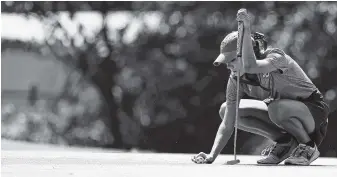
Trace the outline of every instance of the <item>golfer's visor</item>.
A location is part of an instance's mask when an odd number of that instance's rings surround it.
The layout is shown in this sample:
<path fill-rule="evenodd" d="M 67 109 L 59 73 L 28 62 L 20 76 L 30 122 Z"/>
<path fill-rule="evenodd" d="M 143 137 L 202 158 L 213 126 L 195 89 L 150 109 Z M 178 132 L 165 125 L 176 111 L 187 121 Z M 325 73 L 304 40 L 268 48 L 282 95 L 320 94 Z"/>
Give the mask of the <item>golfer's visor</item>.
<path fill-rule="evenodd" d="M 229 63 L 231 59 L 229 58 L 231 57 L 227 57 L 222 53 L 219 54 L 219 55 L 213 63 L 214 66 L 218 66 L 223 63 L 224 64 L 228 63 L 228 61 Z"/>

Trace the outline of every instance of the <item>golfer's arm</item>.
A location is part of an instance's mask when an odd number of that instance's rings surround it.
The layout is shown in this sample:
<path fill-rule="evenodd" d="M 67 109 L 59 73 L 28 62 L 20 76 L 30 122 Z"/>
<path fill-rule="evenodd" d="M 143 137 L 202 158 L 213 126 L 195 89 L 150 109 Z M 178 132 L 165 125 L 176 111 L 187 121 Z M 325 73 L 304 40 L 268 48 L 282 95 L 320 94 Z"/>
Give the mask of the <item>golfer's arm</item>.
<path fill-rule="evenodd" d="M 211 155 L 215 158 L 218 156 L 227 143 L 231 136 L 234 129 L 235 117 L 235 104 L 231 105 L 227 105 L 224 117 L 218 129 L 215 139 L 210 155 Z"/>
<path fill-rule="evenodd" d="M 252 42 L 250 25 L 245 25 L 244 30 L 242 48 L 242 57 L 243 67 L 245 71 L 246 72 L 250 70 L 251 68 L 255 68 L 257 67 L 257 63 L 255 54 L 254 53 L 253 46 Z"/>
<path fill-rule="evenodd" d="M 268 73 L 277 70 L 277 69 L 269 60 L 265 59 L 260 60 L 256 60 L 256 57 L 254 53 L 252 41 L 251 36 L 251 32 L 250 27 L 246 26 L 244 30 L 243 42 L 242 51 L 242 58 L 244 73 L 256 74 L 257 73 Z"/>

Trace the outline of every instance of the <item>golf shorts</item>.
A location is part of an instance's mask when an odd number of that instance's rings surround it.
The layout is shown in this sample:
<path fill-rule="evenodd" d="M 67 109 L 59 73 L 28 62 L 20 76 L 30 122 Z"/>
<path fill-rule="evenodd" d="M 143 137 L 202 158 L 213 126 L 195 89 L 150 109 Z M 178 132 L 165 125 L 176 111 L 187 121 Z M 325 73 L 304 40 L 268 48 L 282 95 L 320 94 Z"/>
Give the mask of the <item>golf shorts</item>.
<path fill-rule="evenodd" d="M 310 138 L 315 142 L 317 146 L 319 146 L 325 137 L 327 132 L 328 122 L 329 107 L 325 102 L 323 98 L 323 95 L 317 91 L 314 91 L 308 98 L 304 99 L 298 99 L 298 101 L 300 101 L 304 103 L 309 109 L 314 119 L 315 123 L 315 128 L 314 132 L 310 134 Z"/>

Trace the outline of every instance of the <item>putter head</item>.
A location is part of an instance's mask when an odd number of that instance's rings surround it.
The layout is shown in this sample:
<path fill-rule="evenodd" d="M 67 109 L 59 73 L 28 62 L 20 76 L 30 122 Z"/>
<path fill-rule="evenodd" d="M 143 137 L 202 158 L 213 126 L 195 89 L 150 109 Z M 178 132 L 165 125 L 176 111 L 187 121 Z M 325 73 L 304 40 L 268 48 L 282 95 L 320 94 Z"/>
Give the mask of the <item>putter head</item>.
<path fill-rule="evenodd" d="M 224 164 L 230 165 L 234 165 L 240 163 L 240 160 L 238 159 L 234 160 L 228 161 Z"/>

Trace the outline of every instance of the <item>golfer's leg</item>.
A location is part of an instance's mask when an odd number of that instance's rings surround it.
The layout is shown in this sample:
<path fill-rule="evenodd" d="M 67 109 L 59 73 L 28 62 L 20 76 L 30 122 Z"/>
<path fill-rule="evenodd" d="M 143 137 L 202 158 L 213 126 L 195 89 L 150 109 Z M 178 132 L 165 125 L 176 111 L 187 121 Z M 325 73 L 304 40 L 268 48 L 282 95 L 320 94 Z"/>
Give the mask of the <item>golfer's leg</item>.
<path fill-rule="evenodd" d="M 307 106 L 303 103 L 299 101 L 291 100 L 277 100 L 269 105 L 268 110 L 270 119 L 277 125 L 279 126 L 295 137 L 299 143 L 306 143 L 311 140 L 309 134 L 313 132 L 315 128 L 315 124 L 314 119 L 311 114 Z"/>
<path fill-rule="evenodd" d="M 268 108 L 264 102 L 256 100 L 246 99 L 242 99 L 240 102 L 239 111 L 240 117 L 238 123 L 239 124 L 238 128 L 244 131 L 245 131 L 263 136 L 269 139 L 274 140 L 278 139 L 283 136 L 282 131 L 282 129 L 281 129 L 274 124 L 269 118 L 268 112 Z M 223 103 L 220 109 L 219 113 L 221 118 L 223 119 L 226 109 L 226 103 Z"/>

